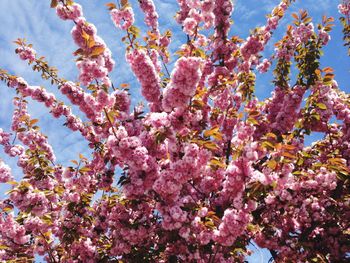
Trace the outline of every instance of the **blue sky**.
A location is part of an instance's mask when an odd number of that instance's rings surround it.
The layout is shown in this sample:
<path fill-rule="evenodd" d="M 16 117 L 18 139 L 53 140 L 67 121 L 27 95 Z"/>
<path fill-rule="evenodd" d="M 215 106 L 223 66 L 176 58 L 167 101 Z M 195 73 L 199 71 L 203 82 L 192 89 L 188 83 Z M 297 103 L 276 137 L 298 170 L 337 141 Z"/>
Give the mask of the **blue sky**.
<path fill-rule="evenodd" d="M 73 42 L 70 33 L 72 22 L 60 20 L 49 6 L 50 0 L 0 0 L 0 67 L 26 79 L 30 85 L 44 85 L 50 92 L 54 92 L 59 99 L 66 101 L 57 91 L 57 87 L 51 86 L 48 82 L 41 79 L 39 74 L 33 72 L 26 62 L 20 60 L 14 53 L 15 45 L 11 42 L 17 38 L 26 38 L 28 42 L 32 43 L 40 56 L 45 56 L 51 66 L 56 66 L 59 70 L 59 75 L 67 79 L 77 81 L 77 72 L 72 54 L 77 48 Z M 291 20 L 290 14 L 301 8 L 307 9 L 314 18 L 314 23 L 320 22 L 322 15 L 332 16 L 336 17 L 336 25 L 332 33 L 332 39 L 329 44 L 324 50 L 325 54 L 321 61 L 323 67 L 330 66 L 335 69 L 336 79 L 343 90 L 349 92 L 348 79 L 348 72 L 350 68 L 350 61 L 343 46 L 341 30 L 341 26 L 338 21 L 337 0 L 324 0 L 320 1 L 308 0 L 297 0 L 290 9 L 277 30 L 265 51 L 265 55 L 269 55 L 273 49 L 273 43 L 283 35 L 283 31 Z M 99 34 L 105 41 L 112 51 L 116 64 L 115 69 L 111 76 L 115 85 L 122 83 L 130 83 L 134 104 L 140 100 L 139 84 L 134 79 L 124 58 L 124 45 L 120 40 L 124 33 L 113 26 L 105 5 L 109 0 L 76 0 L 84 7 L 84 14 L 88 21 L 96 25 Z M 30 102 L 29 108 L 33 118 L 38 118 L 43 133 L 47 135 L 59 162 L 67 165 L 71 159 L 76 159 L 79 153 L 84 153 L 88 157 L 89 150 L 86 143 L 78 133 L 72 133 L 67 128 L 63 127 L 64 120 L 62 119 L 52 121 L 47 109 L 36 102 Z M 236 0 L 233 16 L 234 24 L 229 34 L 247 38 L 250 29 L 265 23 L 265 17 L 279 1 L 275 0 Z M 160 23 L 161 33 L 170 28 L 174 34 L 170 50 L 175 51 L 182 43 L 185 38 L 179 27 L 173 18 L 178 8 L 175 0 L 155 0 L 157 10 L 160 16 Z M 11 115 L 13 109 L 11 101 L 16 92 L 7 88 L 4 84 L 0 82 L 0 127 L 7 131 L 10 130 Z M 257 78 L 257 94 L 259 98 L 268 97 L 273 88 L 270 82 L 272 78 L 270 73 Z M 13 169 L 16 179 L 21 176 L 20 171 L 14 167 L 17 160 L 9 160 L 0 148 L 0 158 L 4 159 Z M 267 262 L 269 253 L 263 250 L 248 260 L 252 262 Z M 142 25 L 143 16 L 138 8 L 135 8 L 137 25 Z M 1 185 L 0 190 L 0 198 L 4 197 L 5 186 Z M 130 0 L 133 6 L 137 6 L 137 0 Z M 73 107 L 73 112 L 78 113 L 77 109 Z M 317 138 L 313 136 L 310 140 Z"/>

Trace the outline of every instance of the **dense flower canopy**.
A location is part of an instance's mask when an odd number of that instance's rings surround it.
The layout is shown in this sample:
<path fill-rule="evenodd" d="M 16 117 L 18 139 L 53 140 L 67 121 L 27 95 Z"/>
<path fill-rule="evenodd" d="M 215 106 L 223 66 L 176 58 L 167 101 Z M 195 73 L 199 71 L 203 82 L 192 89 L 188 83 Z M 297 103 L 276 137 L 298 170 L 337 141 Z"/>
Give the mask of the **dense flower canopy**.
<path fill-rule="evenodd" d="M 264 57 L 263 52 L 279 23 L 295 0 L 282 0 L 267 17 L 266 24 L 253 30 L 246 39 L 230 35 L 231 15 L 235 8 L 233 0 L 178 0 L 179 10 L 175 18 L 188 38 L 174 55 L 169 52 L 172 32 L 159 30 L 157 9 L 152 0 L 127 1 L 123 0 L 107 4 L 113 25 L 124 32 L 125 58 L 140 85 L 146 107 L 141 103 L 132 107 L 128 84 L 115 85 L 110 75 L 115 65 L 111 51 L 98 33 L 96 27 L 85 19 L 82 6 L 71 0 L 52 0 L 51 4 L 60 19 L 72 24 L 71 35 L 78 48 L 75 52 L 79 83 L 60 78 L 58 72 L 23 39 L 16 40 L 18 56 L 58 88 L 73 108 L 42 87 L 29 84 L 26 80 L 0 69 L 0 79 L 17 92 L 13 102 L 15 109 L 13 113 L 11 131 L 0 129 L 0 144 L 8 156 L 15 158 L 24 175 L 16 182 L 9 166 L 0 159 L 0 183 L 7 183 L 13 187 L 0 202 L 0 259 L 4 262 L 31 262 L 40 255 L 48 262 L 242 262 L 250 252 L 247 246 L 252 243 L 269 250 L 275 262 L 345 262 L 350 256 L 350 96 L 339 88 L 331 67 L 320 68 L 323 47 L 329 43 L 334 18 L 325 16 L 315 25 L 306 10 L 295 14 L 283 37 L 277 42 L 272 57 Z M 29 115 L 27 97 L 45 105 L 53 118 L 65 119 L 64 125 L 73 132 L 79 132 L 89 144 L 92 155 L 87 157 L 82 155 L 68 167 L 57 163 L 54 150 L 39 127 L 38 121 Z M 269 71 L 272 65 L 274 78 L 272 97 L 262 100 L 255 95 L 256 76 Z M 338 7 L 343 28 L 345 46 L 350 44 L 350 1 L 343 0 Z M 142 32 L 135 24 L 134 8 L 137 4 L 143 13 L 147 32 Z M 305 137 L 315 132 L 323 133 L 323 138 L 309 146 L 305 145 Z M 170 71 L 170 60 L 176 61 Z M 80 110 L 77 116 L 72 110 Z"/>

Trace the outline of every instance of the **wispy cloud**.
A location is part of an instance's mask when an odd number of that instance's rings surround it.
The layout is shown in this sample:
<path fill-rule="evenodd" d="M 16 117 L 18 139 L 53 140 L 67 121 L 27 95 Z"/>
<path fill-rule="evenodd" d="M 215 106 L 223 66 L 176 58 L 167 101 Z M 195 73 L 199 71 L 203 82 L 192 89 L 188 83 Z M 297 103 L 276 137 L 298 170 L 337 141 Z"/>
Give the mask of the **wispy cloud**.
<path fill-rule="evenodd" d="M 6 69 L 11 73 L 21 76 L 31 85 L 42 85 L 59 98 L 69 104 L 65 98 L 57 91 L 57 87 L 53 86 L 47 81 L 43 81 L 38 73 L 34 73 L 26 62 L 20 60 L 14 53 L 15 45 L 11 42 L 19 37 L 26 38 L 28 42 L 33 44 L 39 55 L 45 56 L 51 66 L 57 66 L 60 76 L 70 80 L 77 81 L 77 71 L 72 53 L 77 49 L 69 33 L 74 25 L 71 21 L 61 21 L 56 15 L 54 9 L 50 9 L 48 1 L 31 1 L 13 0 L 0 2 L 0 47 L 0 67 Z M 84 7 L 84 16 L 97 27 L 98 32 L 112 51 L 116 63 L 115 70 L 110 74 L 115 86 L 126 82 L 131 84 L 132 101 L 134 105 L 141 100 L 140 88 L 125 60 L 125 46 L 120 40 L 125 33 L 115 28 L 112 23 L 107 9 L 104 4 L 109 1 L 96 1 L 82 0 L 78 2 Z M 39 103 L 29 100 L 29 111 L 33 118 L 39 118 L 43 134 L 47 135 L 60 162 L 67 163 L 85 149 L 89 150 L 82 137 L 77 132 L 73 133 L 63 126 L 64 119 L 53 120 L 45 107 Z M 182 33 L 173 18 L 178 7 L 176 1 L 155 1 L 160 15 L 160 27 L 162 31 L 168 28 L 172 29 L 175 33 L 174 39 L 178 39 Z M 0 94 L 1 98 L 0 109 L 0 126 L 9 131 L 13 107 L 11 101 L 16 92 L 7 88 L 4 84 L 0 83 Z M 138 8 L 135 0 L 136 20 L 137 24 L 144 33 L 147 29 L 143 22 L 143 15 Z M 175 41 L 172 45 L 174 51 L 179 44 Z M 0 157 L 8 159 L 4 154 L 0 151 Z M 78 112 L 77 108 L 73 106 L 73 111 Z"/>
<path fill-rule="evenodd" d="M 56 91 L 56 87 L 51 87 L 48 81 L 43 81 L 38 73 L 33 73 L 30 67 L 24 62 L 19 60 L 14 52 L 15 46 L 12 41 L 19 37 L 26 38 L 28 42 L 33 43 L 35 48 L 39 54 L 45 56 L 50 64 L 57 66 L 60 70 L 61 76 L 74 79 L 76 72 L 74 62 L 71 56 L 74 46 L 69 33 L 72 26 L 67 23 L 63 23 L 57 19 L 54 10 L 50 9 L 48 1 L 16 1 L 1 1 L 0 6 L 0 18 L 1 30 L 0 45 L 1 43 L 0 54 L 1 58 L 0 67 L 5 69 L 14 74 L 24 77 L 30 85 L 42 85 L 47 87 L 51 92 L 54 91 L 59 98 L 63 99 L 61 95 Z M 49 136 L 49 141 L 53 146 L 54 150 L 58 152 L 68 147 L 71 148 L 72 155 L 78 150 L 68 146 L 72 145 L 72 140 L 59 140 L 56 138 L 63 138 L 71 133 L 61 125 L 65 122 L 62 119 L 53 121 L 49 114 L 48 109 L 38 103 L 29 100 L 30 105 L 29 110 L 33 118 L 39 118 L 43 133 Z M 15 94 L 13 90 L 9 89 L 1 82 L 0 97 L 1 95 L 0 112 L 0 126 L 6 130 L 10 129 L 11 116 L 13 109 L 11 100 Z M 59 159 L 64 162 L 72 156 L 69 155 L 59 155 Z M 81 137 L 77 132 L 72 135 L 76 141 L 82 141 Z M 9 162 L 10 160 L 2 154 L 1 156 Z M 19 170 L 14 169 L 15 173 L 19 173 Z"/>

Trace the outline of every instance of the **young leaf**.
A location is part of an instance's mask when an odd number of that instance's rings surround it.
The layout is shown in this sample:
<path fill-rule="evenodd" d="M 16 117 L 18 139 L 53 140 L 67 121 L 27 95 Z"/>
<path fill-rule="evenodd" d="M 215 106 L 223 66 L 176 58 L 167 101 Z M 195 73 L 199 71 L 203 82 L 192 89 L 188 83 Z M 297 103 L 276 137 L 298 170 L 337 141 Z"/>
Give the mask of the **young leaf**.
<path fill-rule="evenodd" d="M 111 2 L 110 3 L 106 3 L 106 7 L 107 6 L 109 10 L 112 10 L 117 8 L 115 4 Z"/>
<path fill-rule="evenodd" d="M 124 7 L 128 4 L 128 0 L 121 0 L 121 2 L 120 2 L 122 7 Z"/>
<path fill-rule="evenodd" d="M 323 103 L 317 103 L 316 105 L 319 109 L 326 110 L 327 108 L 327 106 Z"/>
<path fill-rule="evenodd" d="M 79 169 L 80 170 L 78 171 L 82 173 L 91 171 L 91 169 L 90 168 L 85 166 L 86 167 L 81 167 L 83 168 Z"/>
<path fill-rule="evenodd" d="M 93 56 L 97 56 L 103 53 L 105 49 L 103 46 L 99 46 L 101 47 L 94 47 L 90 55 Z"/>
<path fill-rule="evenodd" d="M 87 42 L 90 37 L 89 33 L 88 35 L 84 30 L 82 30 L 82 34 L 80 35 L 84 38 L 82 39 L 85 39 Z"/>
<path fill-rule="evenodd" d="M 51 0 L 50 8 L 51 7 L 52 8 L 56 8 L 58 4 L 58 0 Z"/>

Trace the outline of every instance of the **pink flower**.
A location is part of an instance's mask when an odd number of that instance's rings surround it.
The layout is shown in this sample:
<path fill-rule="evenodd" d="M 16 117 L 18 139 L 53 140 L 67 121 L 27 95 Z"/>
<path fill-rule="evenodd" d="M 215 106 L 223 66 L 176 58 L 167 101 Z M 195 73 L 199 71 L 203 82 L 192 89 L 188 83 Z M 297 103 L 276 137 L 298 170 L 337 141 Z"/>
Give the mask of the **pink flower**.
<path fill-rule="evenodd" d="M 9 181 L 13 180 L 13 177 L 11 173 L 11 168 L 7 165 L 0 159 L 0 183 L 5 183 Z"/>
<path fill-rule="evenodd" d="M 83 16 L 82 8 L 80 4 L 74 3 L 71 5 L 64 5 L 61 3 L 59 3 L 56 9 L 57 15 L 63 20 L 74 20 L 78 18 L 79 17 Z"/>
<path fill-rule="evenodd" d="M 329 34 L 325 31 L 324 30 L 320 30 L 319 33 L 319 38 L 321 42 L 323 45 L 327 45 L 327 44 L 331 38 Z"/>
<path fill-rule="evenodd" d="M 208 208 L 206 207 L 202 207 L 198 212 L 198 216 L 201 217 L 205 217 L 206 216 L 208 212 Z"/>
<path fill-rule="evenodd" d="M 196 23 L 195 19 L 191 18 L 186 18 L 183 23 L 184 29 L 183 29 L 185 33 L 191 36 L 196 32 L 194 31 L 197 25 L 197 21 Z"/>
<path fill-rule="evenodd" d="M 181 57 L 176 63 L 174 69 L 171 74 L 171 81 L 163 92 L 163 99 L 162 104 L 165 110 L 168 111 L 175 107 L 179 107 L 181 108 L 185 107 L 189 100 L 195 93 L 200 77 L 201 73 L 201 69 L 202 59 L 195 57 Z"/>
<path fill-rule="evenodd" d="M 147 101 L 155 103 L 159 103 L 160 95 L 160 78 L 151 59 L 144 50 L 138 50 L 136 49 L 131 52 L 127 53 L 126 58 L 130 65 L 134 73 L 141 84 L 142 88 L 141 92 Z"/>
<path fill-rule="evenodd" d="M 264 59 L 257 67 L 257 69 L 260 73 L 264 73 L 267 72 L 271 65 L 271 63 L 268 59 Z"/>
<path fill-rule="evenodd" d="M 30 60 L 28 61 L 33 62 L 35 60 L 36 52 L 34 49 L 28 46 L 22 46 L 16 49 L 16 53 L 19 54 L 20 58 L 23 60 Z"/>
<path fill-rule="evenodd" d="M 155 33 L 158 33 L 158 15 L 153 1 L 151 0 L 141 0 L 143 1 L 139 1 L 141 9 L 145 14 L 145 24 L 152 28 Z"/>
<path fill-rule="evenodd" d="M 111 10 L 110 14 L 113 22 L 114 22 L 115 26 L 123 30 L 126 30 L 132 26 L 134 22 L 134 15 L 133 11 L 131 7 L 127 7 L 123 9 L 122 10 L 116 9 Z"/>
<path fill-rule="evenodd" d="M 338 9 L 339 13 L 340 13 L 346 16 L 349 16 L 350 12 L 350 2 L 348 0 L 344 0 L 343 3 L 338 5 Z"/>

